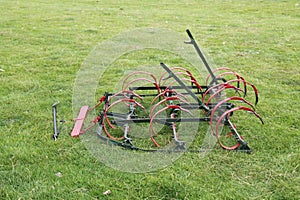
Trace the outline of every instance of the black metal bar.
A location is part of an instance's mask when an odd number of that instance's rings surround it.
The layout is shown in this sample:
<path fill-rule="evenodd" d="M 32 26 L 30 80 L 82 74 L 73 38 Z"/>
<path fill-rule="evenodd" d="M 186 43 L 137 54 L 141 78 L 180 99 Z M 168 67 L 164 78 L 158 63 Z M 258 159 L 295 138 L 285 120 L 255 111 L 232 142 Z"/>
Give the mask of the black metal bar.
<path fill-rule="evenodd" d="M 126 119 L 126 118 L 128 115 L 129 114 L 124 114 L 112 112 L 108 112 L 105 114 L 109 117 L 123 118 Z"/>
<path fill-rule="evenodd" d="M 105 144 L 109 144 L 121 147 L 125 149 L 143 152 L 162 153 L 180 153 L 184 152 L 201 153 L 210 152 L 214 149 L 177 149 L 176 147 L 173 149 L 145 149 L 137 147 L 133 145 L 122 142 L 119 142 L 115 140 L 113 140 L 103 135 L 97 131 L 97 135 Z M 238 149 L 233 151 L 238 152 L 242 152 L 248 153 L 252 152 L 246 149 Z M 100 130 L 101 132 L 101 129 Z"/>
<path fill-rule="evenodd" d="M 54 129 L 53 139 L 56 141 L 58 137 L 59 133 L 58 127 L 57 124 L 57 116 L 56 118 L 57 112 L 57 106 L 59 103 L 59 101 L 55 103 L 52 105 L 53 122 L 53 131 Z"/>
<path fill-rule="evenodd" d="M 206 122 L 210 121 L 210 118 L 208 117 L 198 118 L 194 118 L 190 117 L 192 118 L 157 118 L 152 120 L 153 122 L 164 123 L 181 122 Z M 116 119 L 113 121 L 117 124 L 121 124 L 126 123 L 130 124 L 131 123 L 149 123 L 151 120 L 151 118 L 133 118 L 131 119 Z"/>
<path fill-rule="evenodd" d="M 184 108 L 188 110 L 196 109 L 200 109 L 201 107 L 201 106 L 195 103 L 188 104 L 184 103 L 186 104 L 180 104 L 180 107 Z M 232 103 L 228 102 L 225 103 L 220 105 L 219 107 L 220 109 L 223 108 L 227 110 L 228 110 L 234 107 L 234 105 Z M 207 106 L 210 108 L 212 108 L 218 103 L 209 103 Z"/>
<path fill-rule="evenodd" d="M 185 43 L 190 44 L 192 44 L 194 47 L 197 53 L 201 59 L 203 63 L 207 69 L 213 80 L 216 81 L 215 78 L 216 78 L 214 74 L 211 69 L 211 68 L 206 60 L 197 43 L 194 39 L 189 29 L 186 30 L 186 31 L 190 39 L 190 41 L 189 42 L 185 42 Z"/>
<path fill-rule="evenodd" d="M 236 139 L 240 144 L 239 150 L 244 150 L 248 151 L 249 154 L 251 151 L 251 150 L 247 143 L 239 134 L 234 126 L 230 120 L 227 120 L 226 123 L 230 128 L 234 135 L 234 136 Z"/>
<path fill-rule="evenodd" d="M 207 111 L 211 110 L 195 95 L 189 88 L 189 87 L 184 84 L 184 82 L 183 82 L 168 68 L 164 63 L 160 63 L 160 64 L 169 74 L 171 76 L 179 83 L 182 88 L 186 90 L 189 94 L 190 95 L 196 100 L 199 105 L 201 105 L 201 108 L 205 109 Z"/>
<path fill-rule="evenodd" d="M 134 90 L 157 90 L 157 87 L 151 86 L 143 86 L 139 87 L 130 87 L 129 89 L 133 91 Z M 184 89 L 183 87 L 179 86 L 172 86 L 172 89 Z M 191 89 L 198 89 L 198 87 L 194 85 L 192 86 L 185 86 Z M 160 86 L 161 91 L 162 90 L 164 90 L 168 87 L 166 86 Z M 203 89 L 207 89 L 208 87 L 209 86 L 204 86 L 204 85 L 200 87 Z"/>

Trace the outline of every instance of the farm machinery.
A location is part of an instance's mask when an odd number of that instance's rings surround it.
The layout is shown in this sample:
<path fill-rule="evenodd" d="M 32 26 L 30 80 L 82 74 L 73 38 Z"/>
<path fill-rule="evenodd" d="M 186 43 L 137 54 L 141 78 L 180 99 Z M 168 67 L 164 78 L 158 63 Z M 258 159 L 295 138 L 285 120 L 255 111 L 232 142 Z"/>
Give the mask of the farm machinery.
<path fill-rule="evenodd" d="M 133 150 L 150 151 L 160 151 L 165 150 L 165 147 L 172 143 L 171 148 L 167 148 L 168 151 L 187 151 L 189 142 L 184 138 L 194 137 L 200 129 L 190 127 L 198 127 L 199 124 L 206 123 L 210 133 L 213 135 L 220 147 L 226 150 L 236 150 L 240 151 L 251 152 L 250 148 L 242 135 L 239 133 L 235 118 L 239 119 L 241 115 L 250 115 L 264 123 L 260 115 L 255 111 L 255 107 L 258 102 L 258 91 L 255 85 L 246 81 L 245 78 L 229 68 L 224 67 L 215 69 L 211 68 L 195 40 L 190 31 L 186 30 L 189 37 L 189 41 L 184 43 L 193 46 L 200 59 L 203 63 L 208 73 L 205 84 L 200 84 L 194 74 L 188 69 L 181 67 L 169 67 L 164 62 L 160 63 L 161 71 L 158 76 L 150 71 L 141 70 L 130 73 L 123 79 L 119 92 L 113 93 L 106 92 L 99 100 L 97 104 L 91 107 L 87 105 L 82 106 L 70 135 L 75 138 L 90 131 L 104 141 L 122 147 Z M 58 138 L 59 131 L 57 130 L 56 109 L 57 104 L 53 104 L 54 135 L 54 139 Z M 90 120 L 88 117 L 92 110 L 99 113 Z M 251 123 L 248 121 L 241 123 Z"/>

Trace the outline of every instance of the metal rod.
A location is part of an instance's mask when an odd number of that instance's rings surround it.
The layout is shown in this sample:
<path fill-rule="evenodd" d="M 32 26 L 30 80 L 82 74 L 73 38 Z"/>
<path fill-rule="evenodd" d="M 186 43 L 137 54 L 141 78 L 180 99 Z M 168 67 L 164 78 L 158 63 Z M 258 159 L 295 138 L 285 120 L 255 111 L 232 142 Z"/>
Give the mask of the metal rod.
<path fill-rule="evenodd" d="M 182 122 L 209 122 L 210 120 L 210 118 L 208 117 L 204 117 L 200 118 L 161 118 L 153 119 L 153 122 L 164 123 Z M 119 124 L 142 123 L 149 123 L 151 119 L 152 118 L 133 118 L 129 119 L 114 119 L 114 123 Z M 110 117 L 109 115 L 108 117 Z"/>
<path fill-rule="evenodd" d="M 59 101 L 58 101 L 52 105 L 53 122 L 53 131 L 54 129 L 53 139 L 56 141 L 58 137 L 59 133 L 58 127 L 57 124 L 57 116 L 56 118 L 57 112 L 57 106 L 59 103 Z"/>
<path fill-rule="evenodd" d="M 211 68 L 206 60 L 197 43 L 194 39 L 189 29 L 186 30 L 186 31 L 190 39 L 190 41 L 188 42 L 184 42 L 187 44 L 192 44 L 194 47 L 197 53 L 201 59 L 209 73 L 213 80 L 213 81 L 217 83 L 216 81 L 217 81 L 215 76 L 211 69 Z"/>
<path fill-rule="evenodd" d="M 168 72 L 170 76 L 174 78 L 180 85 L 182 88 L 186 90 L 189 94 L 190 95 L 196 100 L 199 105 L 207 111 L 211 110 L 191 91 L 189 87 L 184 84 L 184 82 L 177 77 L 164 63 L 160 63 L 161 66 Z"/>
<path fill-rule="evenodd" d="M 247 144 L 239 134 L 234 126 L 230 120 L 227 120 L 226 123 L 228 123 L 229 126 L 235 137 L 238 142 L 244 146 L 244 145 L 248 145 Z"/>

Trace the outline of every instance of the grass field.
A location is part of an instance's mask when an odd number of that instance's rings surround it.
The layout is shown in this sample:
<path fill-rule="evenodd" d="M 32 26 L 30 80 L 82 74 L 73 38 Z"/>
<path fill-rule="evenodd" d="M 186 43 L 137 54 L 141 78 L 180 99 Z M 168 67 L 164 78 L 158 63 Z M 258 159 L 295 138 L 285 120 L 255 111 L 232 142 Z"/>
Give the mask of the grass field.
<path fill-rule="evenodd" d="M 119 2 L 112 1 L 80 0 L 76 1 L 64 0 L 30 0 L 0 0 L 0 42 L 1 46 L 0 65 L 0 199 L 300 199 L 300 175 L 299 171 L 300 157 L 300 75 L 299 61 L 300 53 L 300 2 L 296 0 L 283 1 L 220 1 L 132 1 L 126 0 Z M 72 104 L 73 88 L 76 75 L 85 59 L 97 44 L 121 32 L 143 27 L 166 28 L 183 34 L 188 27 L 197 40 L 209 53 L 217 66 L 227 66 L 242 74 L 259 88 L 260 100 L 257 109 L 265 121 L 265 126 L 253 121 L 253 133 L 244 136 L 254 151 L 251 155 L 221 151 L 218 146 L 214 151 L 203 157 L 193 153 L 187 153 L 166 168 L 148 173 L 126 173 L 109 168 L 92 156 L 79 139 L 73 139 L 68 134 L 72 124 L 66 124 L 58 140 L 54 142 L 51 138 L 52 134 L 52 123 L 51 106 L 55 101 L 60 100 L 59 114 L 68 120 L 73 117 Z M 101 194 L 108 189 L 112 194 L 106 195 Z"/>

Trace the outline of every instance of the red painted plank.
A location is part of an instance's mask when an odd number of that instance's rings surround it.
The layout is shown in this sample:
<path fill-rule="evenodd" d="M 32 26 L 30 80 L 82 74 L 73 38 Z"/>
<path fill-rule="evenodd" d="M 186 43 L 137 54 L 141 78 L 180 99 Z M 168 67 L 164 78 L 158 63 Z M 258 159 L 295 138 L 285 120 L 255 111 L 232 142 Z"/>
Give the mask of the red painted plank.
<path fill-rule="evenodd" d="M 85 106 L 81 107 L 79 114 L 77 118 L 73 129 L 71 133 L 72 138 L 73 137 L 77 137 L 79 136 L 84 123 L 84 121 L 86 117 L 86 115 L 88 111 L 88 106 Z"/>

